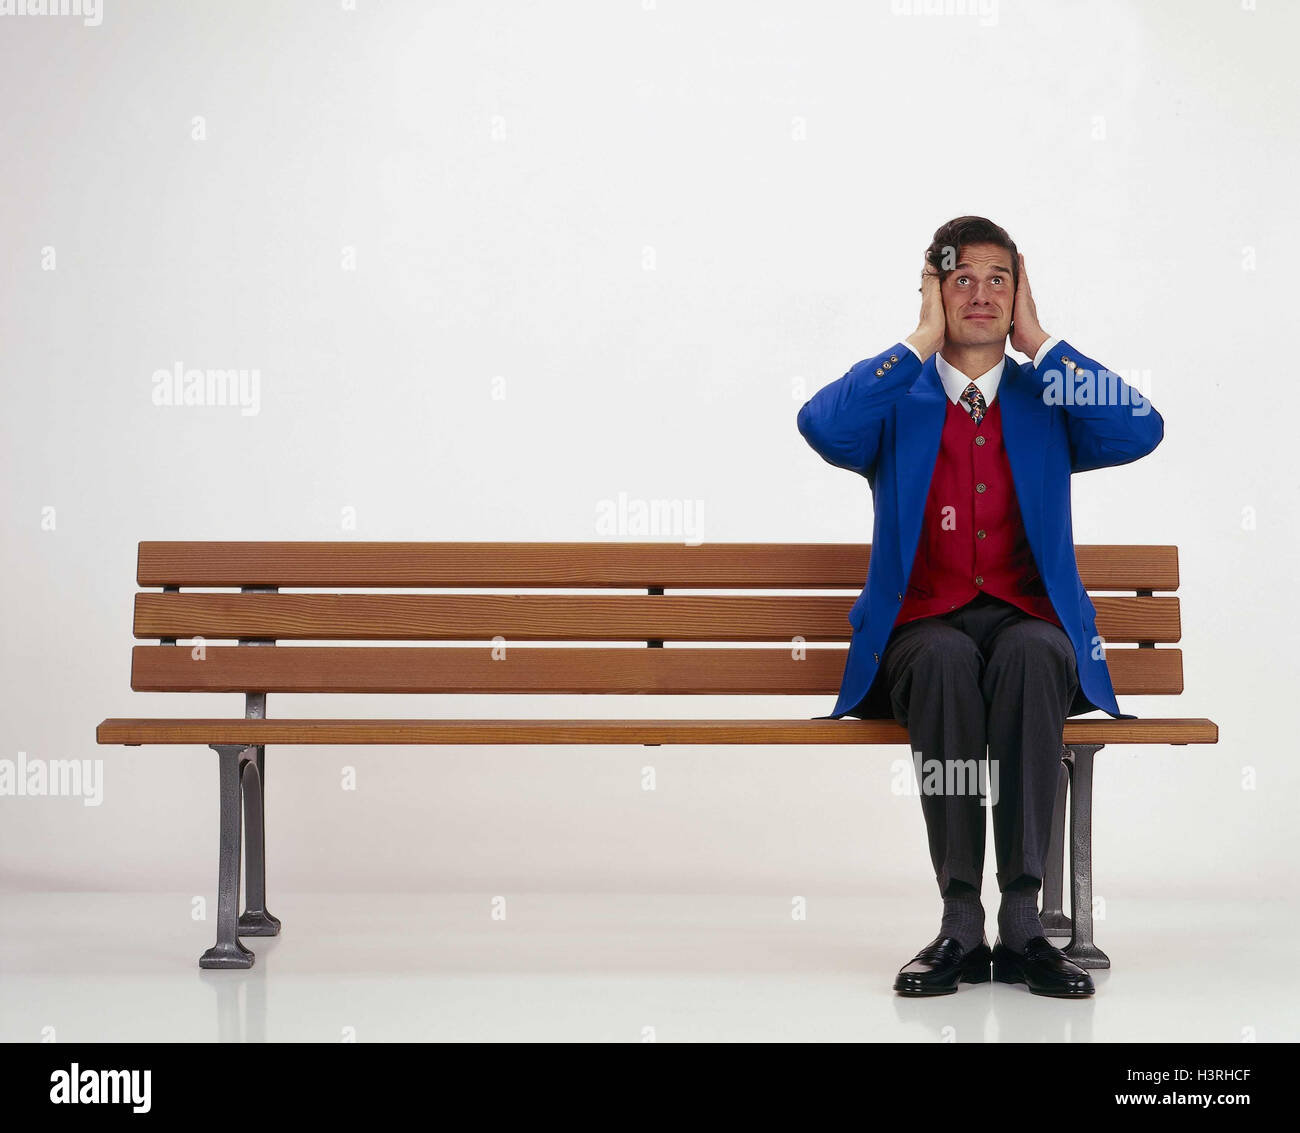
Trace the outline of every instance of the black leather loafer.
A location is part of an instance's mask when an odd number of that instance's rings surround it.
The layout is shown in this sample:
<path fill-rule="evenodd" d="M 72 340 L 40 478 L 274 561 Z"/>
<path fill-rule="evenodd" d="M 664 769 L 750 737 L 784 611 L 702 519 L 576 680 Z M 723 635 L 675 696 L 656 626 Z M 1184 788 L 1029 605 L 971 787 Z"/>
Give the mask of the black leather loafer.
<path fill-rule="evenodd" d="M 978 983 L 989 981 L 992 954 L 986 939 L 968 952 L 955 938 L 940 935 L 929 943 L 899 972 L 893 986 L 895 991 L 905 996 L 927 996 L 951 994 L 957 992 L 959 982 Z"/>
<path fill-rule="evenodd" d="M 992 951 L 993 980 L 1005 983 L 1025 983 L 1031 993 L 1055 997 L 1074 998 L 1092 996 L 1095 992 L 1094 982 L 1086 971 L 1074 963 L 1043 936 L 1028 940 L 1023 953 L 1014 952 L 998 939 Z"/>

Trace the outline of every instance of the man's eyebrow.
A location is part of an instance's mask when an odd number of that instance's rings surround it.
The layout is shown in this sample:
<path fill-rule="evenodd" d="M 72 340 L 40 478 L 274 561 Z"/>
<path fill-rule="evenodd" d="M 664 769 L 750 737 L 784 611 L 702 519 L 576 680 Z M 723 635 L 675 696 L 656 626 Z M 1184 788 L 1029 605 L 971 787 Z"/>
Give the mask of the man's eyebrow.
<path fill-rule="evenodd" d="M 1008 274 L 1010 273 L 1010 268 L 1000 265 L 994 265 L 990 270 Z M 964 268 L 969 269 L 975 266 L 967 262 L 963 262 L 956 265 L 953 271 Z"/>

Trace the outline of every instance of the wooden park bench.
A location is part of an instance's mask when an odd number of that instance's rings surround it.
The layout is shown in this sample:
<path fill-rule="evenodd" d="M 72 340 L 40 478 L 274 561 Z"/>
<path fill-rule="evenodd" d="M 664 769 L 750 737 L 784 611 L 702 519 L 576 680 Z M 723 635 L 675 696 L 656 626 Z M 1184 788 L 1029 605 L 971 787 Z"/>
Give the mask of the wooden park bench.
<path fill-rule="evenodd" d="M 217 752 L 220 789 L 220 839 L 216 943 L 199 958 L 202 968 L 250 968 L 255 958 L 239 937 L 278 935 L 281 923 L 267 910 L 263 843 L 266 745 L 908 744 L 907 731 L 892 720 L 786 718 L 736 719 L 272 719 L 267 714 L 268 693 L 693 694 L 716 696 L 795 695 L 824 698 L 828 712 L 840 685 L 846 651 L 803 644 L 848 642 L 848 612 L 867 575 L 870 547 L 862 544 L 473 543 L 141 542 L 138 562 L 134 637 L 159 641 L 132 648 L 131 688 L 149 692 L 239 692 L 245 695 L 244 718 L 106 719 L 96 729 L 99 744 L 206 745 Z M 1072 937 L 1067 953 L 1085 967 L 1110 966 L 1093 941 L 1091 836 L 1092 758 L 1104 744 L 1197 744 L 1217 742 L 1217 726 L 1208 719 L 1115 719 L 1103 717 L 1067 721 L 1050 859 L 1043 885 L 1043 920 L 1051 936 Z M 1158 647 L 1180 641 L 1180 615 L 1178 587 L 1176 546 L 1079 546 L 1076 555 L 1085 589 L 1130 592 L 1095 598 L 1098 631 L 1112 647 L 1105 654 L 1117 695 L 1177 695 L 1183 688 L 1181 651 Z M 1061 908 L 1068 784 L 1071 917 Z M 242 834 L 246 908 L 239 913 Z M 844 591 L 795 596 L 753 591 Z M 375 646 L 374 641 L 431 644 Z M 612 591 L 574 595 L 555 590 Z"/>

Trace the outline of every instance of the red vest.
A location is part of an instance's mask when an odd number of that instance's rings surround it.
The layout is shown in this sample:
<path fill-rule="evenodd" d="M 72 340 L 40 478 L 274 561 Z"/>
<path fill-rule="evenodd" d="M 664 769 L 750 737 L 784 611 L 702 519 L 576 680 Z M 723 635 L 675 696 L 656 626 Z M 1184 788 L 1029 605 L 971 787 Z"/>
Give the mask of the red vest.
<path fill-rule="evenodd" d="M 1002 435 L 1000 405 L 996 397 L 978 427 L 962 405 L 948 402 L 939 451 L 930 486 L 921 532 L 907 590 L 895 626 L 915 619 L 947 613 L 962 606 L 983 590 L 1033 615 L 1061 626 L 1042 581 L 1026 536 Z"/>

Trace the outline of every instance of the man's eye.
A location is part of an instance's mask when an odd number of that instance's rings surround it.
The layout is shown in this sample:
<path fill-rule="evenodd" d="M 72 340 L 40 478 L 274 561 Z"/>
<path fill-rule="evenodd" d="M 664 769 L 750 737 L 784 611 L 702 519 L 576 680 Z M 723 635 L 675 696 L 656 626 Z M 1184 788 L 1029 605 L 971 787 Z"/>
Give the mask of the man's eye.
<path fill-rule="evenodd" d="M 962 276 L 957 279 L 958 284 L 964 284 L 969 278 L 965 276 Z"/>
<path fill-rule="evenodd" d="M 996 277 L 992 277 L 993 281 L 999 282 L 999 283 L 1003 281 L 1003 277 L 998 276 Z"/>

